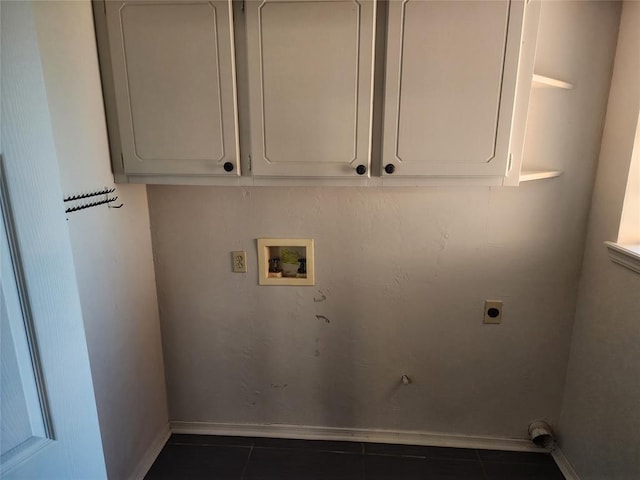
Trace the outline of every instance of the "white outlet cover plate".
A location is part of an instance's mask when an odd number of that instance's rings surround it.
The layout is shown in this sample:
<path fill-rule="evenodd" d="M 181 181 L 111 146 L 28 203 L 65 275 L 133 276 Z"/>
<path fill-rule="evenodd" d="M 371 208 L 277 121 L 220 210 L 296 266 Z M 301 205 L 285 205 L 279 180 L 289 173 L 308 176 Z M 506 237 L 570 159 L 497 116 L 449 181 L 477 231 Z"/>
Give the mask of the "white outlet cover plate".
<path fill-rule="evenodd" d="M 246 251 L 232 251 L 232 271 L 235 273 L 247 273 Z"/>

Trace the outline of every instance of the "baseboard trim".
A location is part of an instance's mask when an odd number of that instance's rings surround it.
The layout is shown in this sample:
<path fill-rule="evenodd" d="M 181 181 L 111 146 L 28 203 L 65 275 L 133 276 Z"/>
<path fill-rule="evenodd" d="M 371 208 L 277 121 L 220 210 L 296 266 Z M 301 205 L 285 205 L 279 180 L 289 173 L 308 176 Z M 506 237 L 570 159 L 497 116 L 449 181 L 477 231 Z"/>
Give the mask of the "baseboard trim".
<path fill-rule="evenodd" d="M 340 440 L 415 445 L 436 446 L 530 452 L 549 452 L 550 450 L 537 447 L 526 439 L 503 438 L 410 431 L 398 431 L 367 429 L 350 429 L 326 427 L 273 424 L 268 425 L 170 421 L 171 433 L 186 434 L 240 436 L 324 440 Z"/>
<path fill-rule="evenodd" d="M 167 424 L 158 434 L 142 457 L 137 466 L 129 478 L 132 480 L 143 480 L 149 471 L 151 467 L 169 438 L 171 434 L 170 424 Z"/>
<path fill-rule="evenodd" d="M 566 480 L 581 480 L 576 472 L 568 459 L 564 454 L 560 448 L 556 447 L 552 452 L 552 456 L 558 467 L 563 474 Z"/>

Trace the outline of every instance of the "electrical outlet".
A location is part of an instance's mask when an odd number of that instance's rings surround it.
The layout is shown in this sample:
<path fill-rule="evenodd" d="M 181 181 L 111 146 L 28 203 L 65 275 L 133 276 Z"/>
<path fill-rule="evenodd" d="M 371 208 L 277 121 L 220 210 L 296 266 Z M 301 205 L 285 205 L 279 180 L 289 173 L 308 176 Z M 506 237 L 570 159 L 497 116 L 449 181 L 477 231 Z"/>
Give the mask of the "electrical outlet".
<path fill-rule="evenodd" d="M 502 316 L 503 302 L 496 300 L 486 300 L 484 307 L 484 318 L 483 323 L 488 324 L 500 324 L 502 320 Z"/>
<path fill-rule="evenodd" d="M 245 251 L 232 251 L 232 271 L 235 273 L 247 273 L 246 253 Z"/>

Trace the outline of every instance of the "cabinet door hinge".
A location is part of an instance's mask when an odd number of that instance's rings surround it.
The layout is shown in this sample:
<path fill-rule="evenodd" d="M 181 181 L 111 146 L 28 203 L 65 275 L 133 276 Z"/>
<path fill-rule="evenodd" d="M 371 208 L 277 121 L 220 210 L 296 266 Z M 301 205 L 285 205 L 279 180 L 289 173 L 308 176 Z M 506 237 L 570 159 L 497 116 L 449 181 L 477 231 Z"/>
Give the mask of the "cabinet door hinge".
<path fill-rule="evenodd" d="M 123 173 L 125 169 L 124 164 L 124 160 L 122 152 L 120 153 L 121 163 Z"/>
<path fill-rule="evenodd" d="M 507 173 L 510 173 L 512 166 L 513 160 L 513 156 L 511 152 L 508 157 L 508 160 Z"/>
<path fill-rule="evenodd" d="M 252 171 L 252 159 L 250 155 L 248 157 L 249 167 L 249 171 Z"/>

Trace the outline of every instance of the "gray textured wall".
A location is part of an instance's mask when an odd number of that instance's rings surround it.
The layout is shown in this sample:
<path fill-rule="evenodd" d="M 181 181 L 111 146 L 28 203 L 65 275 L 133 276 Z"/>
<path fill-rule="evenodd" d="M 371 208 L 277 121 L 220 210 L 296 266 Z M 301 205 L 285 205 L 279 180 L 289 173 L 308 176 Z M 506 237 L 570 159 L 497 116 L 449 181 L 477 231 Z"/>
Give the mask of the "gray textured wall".
<path fill-rule="evenodd" d="M 537 418 L 558 419 L 567 362 L 588 210 L 608 91 L 620 8 L 610 2 L 551 2 L 543 6 L 538 73 L 576 82 L 573 91 L 537 90 L 534 95 L 527 154 L 534 165 L 565 170 L 560 178 L 524 184 L 518 188 L 455 187 L 378 189 L 336 188 L 245 188 L 149 186 L 148 191 L 171 420 L 375 428 L 515 437 L 525 437 L 528 423 Z M 255 238 L 275 236 L 314 237 L 316 244 L 316 287 L 258 287 Z M 482 326 L 483 299 L 504 299 L 504 323 L 499 326 Z M 230 273 L 230 250 L 247 250 L 249 274 Z M 401 388 L 398 381 L 405 372 L 415 380 L 411 386 Z"/>
<path fill-rule="evenodd" d="M 566 388 L 559 428 L 562 449 L 583 480 L 597 479 L 626 480 L 640 477 L 640 384 L 637 379 L 640 362 L 640 275 L 611 262 L 603 241 L 616 241 L 629 168 L 640 111 L 640 3 L 631 1 L 624 4 L 618 49 L 590 219 Z M 640 160 L 637 150 L 640 146 L 635 144 L 636 161 Z"/>

